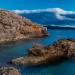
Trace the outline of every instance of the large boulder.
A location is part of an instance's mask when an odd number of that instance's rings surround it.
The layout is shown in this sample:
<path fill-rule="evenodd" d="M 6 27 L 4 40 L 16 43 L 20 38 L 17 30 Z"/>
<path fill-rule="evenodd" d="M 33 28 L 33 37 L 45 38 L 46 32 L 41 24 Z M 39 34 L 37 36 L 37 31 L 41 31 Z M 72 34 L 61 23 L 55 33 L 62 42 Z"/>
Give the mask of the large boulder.
<path fill-rule="evenodd" d="M 21 75 L 18 70 L 12 67 L 1 67 L 0 70 L 0 75 Z"/>
<path fill-rule="evenodd" d="M 5 10 L 0 9 L 0 42 L 5 41 L 11 41 L 21 39 L 25 39 L 25 38 L 29 39 L 27 38 L 38 37 L 42 37 L 47 35 L 47 31 L 46 28 L 43 27 L 34 23 L 33 23 L 29 20 L 24 17 L 17 15 L 16 13 Z"/>
<path fill-rule="evenodd" d="M 35 44 L 32 48 L 28 49 L 28 55 L 26 56 L 15 59 L 14 59 L 10 62 L 14 64 L 25 65 L 32 65 L 45 64 L 49 63 L 50 64 L 54 64 L 59 63 L 59 62 L 64 60 L 69 59 L 75 56 L 75 40 L 73 39 L 61 39 L 63 40 L 58 40 L 58 41 L 53 43 L 53 44 L 49 46 L 36 45 Z"/>

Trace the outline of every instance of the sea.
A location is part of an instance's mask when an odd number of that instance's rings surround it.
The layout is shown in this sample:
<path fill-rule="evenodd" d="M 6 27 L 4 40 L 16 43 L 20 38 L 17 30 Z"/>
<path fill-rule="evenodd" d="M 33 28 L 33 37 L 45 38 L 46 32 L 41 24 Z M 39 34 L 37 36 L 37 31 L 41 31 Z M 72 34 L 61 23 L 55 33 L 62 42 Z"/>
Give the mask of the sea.
<path fill-rule="evenodd" d="M 27 50 L 27 49 L 32 47 L 33 44 L 38 43 L 44 45 L 50 45 L 52 44 L 59 39 L 62 39 L 71 38 L 75 39 L 75 0 L 0 0 L 0 8 L 3 9 L 4 9 L 17 13 L 17 14 L 22 16 L 25 17 L 33 22 L 38 24 L 42 26 L 47 26 L 49 27 L 48 29 L 49 36 L 42 38 L 37 38 L 26 40 L 22 40 L 11 42 L 4 43 L 0 44 L 0 67 L 3 66 L 13 66 L 17 68 L 18 68 L 18 69 L 22 74 L 23 75 L 75 75 L 75 60 L 73 59 L 66 61 L 56 65 L 51 65 L 35 66 L 26 67 L 24 66 L 16 66 L 7 64 L 7 62 L 8 62 L 12 59 L 18 58 L 19 57 L 24 56 L 28 53 Z M 52 26 L 50 27 L 48 26 Z"/>

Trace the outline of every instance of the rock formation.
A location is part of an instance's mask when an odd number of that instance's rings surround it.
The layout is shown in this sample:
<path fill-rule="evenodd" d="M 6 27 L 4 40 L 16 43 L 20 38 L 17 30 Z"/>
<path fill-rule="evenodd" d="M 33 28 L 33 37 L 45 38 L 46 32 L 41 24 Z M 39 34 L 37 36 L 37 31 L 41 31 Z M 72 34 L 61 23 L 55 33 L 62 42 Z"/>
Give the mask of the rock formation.
<path fill-rule="evenodd" d="M 16 13 L 5 10 L 0 10 L 0 42 L 7 41 L 11 41 L 21 39 L 27 38 L 38 37 L 46 36 L 47 35 L 47 31 L 46 28 L 40 26 L 34 23 L 33 23 L 29 20 L 24 17 L 17 15 Z"/>
<path fill-rule="evenodd" d="M 28 49 L 28 55 L 26 56 L 15 59 L 14 59 L 10 62 L 13 64 L 26 65 L 24 66 L 30 65 L 34 65 L 47 64 L 47 63 L 51 64 L 55 64 L 63 60 L 68 59 L 69 59 L 75 56 L 75 39 L 60 39 L 62 40 L 58 40 L 58 41 L 53 43 L 52 45 L 46 46 L 38 45 L 34 45 L 32 48 Z"/>
<path fill-rule="evenodd" d="M 18 70 L 12 67 L 1 67 L 0 70 L 0 75 L 21 75 Z"/>

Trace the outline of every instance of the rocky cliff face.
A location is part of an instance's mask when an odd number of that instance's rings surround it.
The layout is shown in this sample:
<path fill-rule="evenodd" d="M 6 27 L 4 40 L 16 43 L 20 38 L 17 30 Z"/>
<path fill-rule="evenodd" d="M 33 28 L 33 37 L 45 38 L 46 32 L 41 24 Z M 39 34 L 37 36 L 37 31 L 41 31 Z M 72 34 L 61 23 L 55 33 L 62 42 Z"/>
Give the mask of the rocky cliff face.
<path fill-rule="evenodd" d="M 55 64 L 60 62 L 61 61 L 66 60 L 64 59 L 69 59 L 73 57 L 75 57 L 75 40 L 73 39 L 64 39 L 60 40 L 56 41 L 58 42 L 53 42 L 55 43 L 49 46 L 35 45 L 31 48 L 28 50 L 28 55 L 23 57 L 18 58 L 11 61 L 13 64 L 28 65 L 32 65 L 45 64 L 49 63 L 50 64 Z"/>
<path fill-rule="evenodd" d="M 40 37 L 47 35 L 47 33 L 46 29 L 42 27 L 37 25 L 37 24 L 32 23 L 31 21 L 23 17 L 18 15 L 13 12 L 11 12 L 4 10 L 0 10 L 0 42 L 3 41 L 7 41 L 16 40 L 24 38 Z"/>

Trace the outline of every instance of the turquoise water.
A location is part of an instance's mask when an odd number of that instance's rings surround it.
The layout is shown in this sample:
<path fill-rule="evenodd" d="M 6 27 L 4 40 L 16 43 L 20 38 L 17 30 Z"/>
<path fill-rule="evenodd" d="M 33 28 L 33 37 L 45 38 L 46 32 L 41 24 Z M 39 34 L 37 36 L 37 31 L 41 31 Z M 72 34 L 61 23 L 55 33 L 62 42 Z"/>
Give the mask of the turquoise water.
<path fill-rule="evenodd" d="M 16 42 L 12 42 L 3 44 L 0 45 L 0 66 L 13 66 L 11 65 L 6 64 L 8 61 L 14 58 L 22 56 L 26 54 L 27 54 L 27 49 L 31 47 L 33 43 L 39 43 L 45 45 L 47 45 L 52 44 L 52 43 L 60 38 L 60 39 L 65 38 L 75 38 L 75 30 L 70 30 L 62 29 L 64 30 L 60 29 L 58 30 L 56 29 L 50 29 L 49 31 L 48 29 L 49 35 L 48 37 L 35 39 L 29 40 L 21 40 Z M 75 75 L 75 60 L 71 60 L 64 62 L 57 65 L 52 66 L 52 65 L 43 66 L 35 67 L 18 67 L 17 65 L 17 68 L 21 71 L 22 75 Z"/>
<path fill-rule="evenodd" d="M 16 9 L 20 11 L 20 15 L 21 15 L 28 18 L 29 19 L 36 23 L 38 23 L 44 25 L 51 25 L 58 26 L 71 27 L 75 28 L 75 0 L 0 0 L 0 8 L 1 8 L 9 10 L 16 10 Z M 19 41 L 6 43 L 0 44 L 0 66 L 13 66 L 6 63 L 12 59 L 22 56 L 26 55 L 27 53 L 27 49 L 33 46 L 32 45 L 32 44 L 37 43 L 44 44 L 42 45 L 47 45 L 51 44 L 55 41 L 59 39 L 66 38 L 75 38 L 75 29 L 49 29 L 48 32 L 49 32 L 49 36 L 44 38 L 40 38 L 29 40 L 21 40 Z M 32 67 L 34 66 L 30 67 L 14 66 L 17 68 L 21 71 L 22 75 L 75 75 L 75 61 L 73 58 L 72 60 L 66 61 L 61 63 L 57 65 L 51 65 Z M 32 10 L 35 9 L 35 12 Z M 40 9 L 39 11 L 36 9 Z M 28 11 L 29 13 L 26 12 Z M 43 10 L 44 8 L 44 12 Z M 48 9 L 49 8 L 51 9 Z"/>

